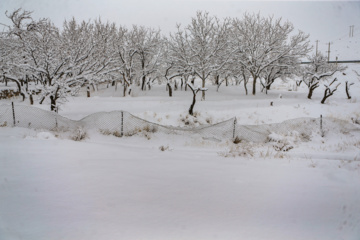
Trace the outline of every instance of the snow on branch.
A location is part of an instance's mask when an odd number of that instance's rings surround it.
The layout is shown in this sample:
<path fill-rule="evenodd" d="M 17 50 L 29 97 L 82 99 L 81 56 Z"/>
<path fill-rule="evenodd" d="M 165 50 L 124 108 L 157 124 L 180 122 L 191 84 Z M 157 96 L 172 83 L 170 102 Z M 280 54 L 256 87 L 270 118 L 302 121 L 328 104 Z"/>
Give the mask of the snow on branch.
<path fill-rule="evenodd" d="M 333 88 L 330 87 L 337 81 L 337 78 L 336 78 L 328 85 L 324 84 L 325 88 L 324 96 L 322 100 L 321 99 L 321 104 L 324 104 L 327 98 L 328 98 L 334 94 L 334 93 L 337 89 L 341 83 L 339 83 Z"/>

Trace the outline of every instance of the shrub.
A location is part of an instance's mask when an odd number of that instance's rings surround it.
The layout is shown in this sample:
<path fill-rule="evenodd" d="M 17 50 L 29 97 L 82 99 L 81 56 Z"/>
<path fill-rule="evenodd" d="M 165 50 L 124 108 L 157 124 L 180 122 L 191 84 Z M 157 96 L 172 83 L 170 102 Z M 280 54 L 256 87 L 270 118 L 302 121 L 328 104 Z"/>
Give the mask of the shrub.
<path fill-rule="evenodd" d="M 71 136 L 71 139 L 75 141 L 79 141 L 83 140 L 87 137 L 87 133 L 86 132 L 83 128 L 80 127 L 79 126 Z"/>

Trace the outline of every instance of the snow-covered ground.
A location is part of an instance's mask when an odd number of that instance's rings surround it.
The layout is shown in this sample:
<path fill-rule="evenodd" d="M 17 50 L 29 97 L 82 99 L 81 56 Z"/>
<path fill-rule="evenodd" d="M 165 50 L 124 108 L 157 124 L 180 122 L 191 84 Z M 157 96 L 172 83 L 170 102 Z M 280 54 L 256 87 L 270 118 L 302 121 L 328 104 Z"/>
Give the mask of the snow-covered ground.
<path fill-rule="evenodd" d="M 0 240 L 25 239 L 29 240 L 86 239 L 252 239 L 334 239 L 359 240 L 360 233 L 360 131 L 345 131 L 341 125 L 331 125 L 323 138 L 316 131 L 305 140 L 291 132 L 285 136 L 272 134 L 268 143 L 262 144 L 243 143 L 235 144 L 230 140 L 218 142 L 197 137 L 154 133 L 121 138 L 103 135 L 96 130 L 89 130 L 85 139 L 81 141 L 73 141 L 65 134 L 32 129 L 0 127 Z M 288 83 L 277 82 L 268 95 L 259 92 L 256 96 L 245 96 L 242 86 L 221 86 L 218 93 L 213 85 L 206 93 L 206 101 L 198 101 L 195 106 L 199 124 L 209 121 L 215 123 L 237 116 L 238 124 L 251 124 L 274 123 L 300 117 L 334 117 L 354 126 L 353 122 L 360 119 L 360 82 L 351 69 L 360 70 L 357 64 L 347 70 L 347 75 L 338 76 L 342 84 L 338 91 L 324 104 L 319 104 L 323 94 L 323 88 L 316 89 L 312 100 L 306 99 L 306 89 L 302 87 L 295 91 L 289 91 Z M 172 98 L 168 97 L 164 86 L 153 86 L 153 90 L 144 92 L 134 90 L 134 97 L 119 97 L 122 91 L 104 87 L 93 93 L 91 98 L 81 96 L 72 98 L 61 106 L 59 114 L 77 120 L 98 111 L 125 110 L 147 120 L 166 125 L 183 126 L 192 95 L 189 91 L 175 91 Z M 276 151 L 276 144 L 285 140 L 294 147 L 287 152 Z M 347 100 L 344 89 L 346 80 L 356 83 L 351 88 L 352 100 Z M 49 105 L 34 105 L 47 110 Z M 30 104 L 16 100 L 15 104 Z"/>

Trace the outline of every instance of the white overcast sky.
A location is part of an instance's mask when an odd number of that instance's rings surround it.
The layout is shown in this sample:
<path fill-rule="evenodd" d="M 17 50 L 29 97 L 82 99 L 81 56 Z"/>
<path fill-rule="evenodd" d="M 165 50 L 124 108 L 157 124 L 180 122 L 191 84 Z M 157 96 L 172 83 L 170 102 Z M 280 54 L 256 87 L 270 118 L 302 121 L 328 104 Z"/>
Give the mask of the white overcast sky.
<path fill-rule="evenodd" d="M 98 18 L 100 16 L 103 21 L 115 22 L 119 25 L 131 26 L 133 24 L 143 25 L 161 29 L 164 34 L 174 31 L 176 23 L 180 23 L 184 25 L 188 24 L 191 18 L 198 10 L 207 11 L 211 14 L 221 18 L 226 17 L 241 17 L 244 12 L 255 13 L 260 12 L 263 16 L 273 15 L 290 21 L 294 24 L 295 28 L 310 34 L 312 41 L 319 40 L 323 45 L 327 42 L 335 40 L 340 37 L 349 35 L 349 26 L 355 25 L 355 29 L 354 34 L 359 34 L 360 30 L 360 1 L 263 1 L 217 0 L 213 1 L 207 0 L 117 0 L 0 0 L 0 23 L 10 23 L 5 15 L 5 10 L 12 11 L 18 8 L 22 8 L 33 12 L 33 19 L 45 18 L 49 18 L 60 28 L 64 20 L 69 19 L 74 16 L 77 20 L 86 20 Z"/>

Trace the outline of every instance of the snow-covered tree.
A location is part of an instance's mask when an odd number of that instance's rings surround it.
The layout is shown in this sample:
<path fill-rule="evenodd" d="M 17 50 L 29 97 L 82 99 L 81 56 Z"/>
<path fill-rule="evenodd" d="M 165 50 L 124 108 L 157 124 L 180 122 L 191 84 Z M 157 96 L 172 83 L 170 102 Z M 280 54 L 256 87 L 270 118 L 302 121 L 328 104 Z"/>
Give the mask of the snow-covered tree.
<path fill-rule="evenodd" d="M 125 97 L 126 93 L 130 94 L 132 89 L 131 88 L 133 84 L 136 73 L 136 55 L 137 51 L 136 46 L 132 43 L 136 41 L 131 39 L 135 35 L 125 27 L 122 26 L 118 29 L 116 38 L 114 43 L 114 52 L 116 63 L 116 67 L 122 78 L 123 82 L 124 92 Z"/>
<path fill-rule="evenodd" d="M 113 44 L 114 46 L 114 57 L 116 61 L 116 67 L 123 80 L 124 90 L 124 97 L 127 91 L 130 95 L 132 85 L 137 82 L 139 86 L 141 84 L 142 90 L 145 90 L 146 78 L 150 78 L 159 68 L 161 58 L 162 44 L 162 39 L 160 35 L 160 32 L 152 29 L 134 25 L 130 30 L 123 26 L 120 27 L 117 32 L 117 36 Z"/>
<path fill-rule="evenodd" d="M 187 84 L 191 90 L 193 94 L 193 98 L 192 103 L 190 106 L 189 111 L 188 111 L 190 115 L 193 115 L 193 111 L 196 101 L 196 96 L 199 91 L 205 92 L 206 90 L 207 92 L 207 88 L 203 88 L 199 86 L 197 87 L 193 87 L 195 86 L 191 83 L 187 83 Z"/>
<path fill-rule="evenodd" d="M 6 33 L 1 33 L 0 36 L 0 77 L 6 85 L 10 81 L 15 82 L 19 93 L 22 97 L 24 101 L 27 95 L 26 86 L 28 85 L 24 85 L 26 78 L 26 71 L 20 67 L 19 68 L 19 63 L 24 62 L 24 60 L 19 49 L 21 47 L 20 43 Z"/>
<path fill-rule="evenodd" d="M 190 72 L 195 76 L 201 79 L 203 88 L 205 87 L 205 83 L 209 76 L 223 67 L 226 62 L 224 61 L 219 62 L 220 56 L 224 53 L 228 43 L 227 40 L 227 32 L 229 29 L 229 20 L 220 21 L 218 18 L 211 16 L 207 13 L 197 12 L 196 17 L 192 18 L 191 23 L 183 30 L 180 25 L 177 25 L 177 32 L 173 35 L 170 36 L 171 48 L 173 58 L 177 58 L 174 62 L 183 68 L 183 72 Z M 205 93 L 203 90 L 202 99 L 205 100 Z"/>
<path fill-rule="evenodd" d="M 289 57 L 287 58 L 283 58 L 279 59 L 279 61 L 274 64 L 272 64 L 266 68 L 264 70 L 260 79 L 261 80 L 261 84 L 266 93 L 277 78 L 282 78 L 283 80 L 287 77 L 293 76 L 296 74 L 299 64 L 298 59 Z"/>
<path fill-rule="evenodd" d="M 51 110 L 57 110 L 57 100 L 64 99 L 69 95 L 73 95 L 77 93 L 81 86 L 85 84 L 94 84 L 101 79 L 108 73 L 111 61 L 108 57 L 108 47 L 104 45 L 109 34 L 101 30 L 103 25 L 99 22 L 95 23 L 83 22 L 79 24 L 73 19 L 69 22 L 65 22 L 62 32 L 47 19 L 41 19 L 36 21 L 31 18 L 31 13 L 19 9 L 7 15 L 12 22 L 12 26 L 8 27 L 8 35 L 16 42 L 20 44 L 18 50 L 23 59 L 16 63 L 22 70 L 26 76 L 27 83 L 30 80 L 39 83 L 36 87 L 41 89 L 40 104 L 47 98 L 50 98 Z M 6 75 L 4 76 L 10 79 L 12 76 Z M 108 30 L 114 28 L 107 26 Z"/>
<path fill-rule="evenodd" d="M 319 53 L 317 55 L 313 55 L 309 60 L 310 60 L 310 64 L 308 64 L 302 68 L 302 80 L 307 86 L 309 90 L 307 98 L 311 99 L 312 96 L 315 89 L 319 87 L 321 79 L 322 80 L 324 80 L 332 76 L 337 72 L 339 71 L 343 71 L 345 68 L 338 64 L 333 63 L 329 63 L 327 59 L 323 54 Z"/>
<path fill-rule="evenodd" d="M 131 38 L 133 44 L 136 48 L 136 60 L 138 61 L 137 68 L 138 76 L 141 81 L 141 89 L 145 91 L 146 85 L 146 78 L 150 77 L 154 73 L 158 70 L 162 53 L 163 41 L 160 34 L 160 30 L 156 30 L 142 26 L 138 26 L 134 25 L 132 30 L 131 30 L 133 34 Z"/>
<path fill-rule="evenodd" d="M 256 95 L 256 87 L 257 79 L 261 77 L 265 70 L 272 66 L 285 67 L 289 65 L 283 65 L 289 61 L 281 59 L 296 58 L 303 58 L 311 50 L 309 46 L 308 35 L 307 35 L 300 31 L 294 35 L 290 35 L 294 29 L 293 25 L 289 21 L 284 22 L 280 19 L 275 19 L 272 17 L 265 18 L 260 16 L 260 14 L 250 14 L 246 13 L 242 19 L 235 18 L 232 22 L 231 41 L 232 49 L 236 50 L 236 54 L 234 56 L 238 65 L 242 67 L 251 74 L 253 81 L 253 87 L 252 94 Z"/>
<path fill-rule="evenodd" d="M 333 84 L 337 81 L 337 78 L 335 78 L 329 85 L 325 84 L 324 83 L 325 89 L 323 99 L 321 100 L 321 104 L 324 104 L 327 98 L 328 98 L 334 94 L 334 93 L 337 89 L 341 83 L 338 83 L 338 84 L 334 86 Z"/>
<path fill-rule="evenodd" d="M 13 22 L 13 26 L 7 26 L 7 31 L 1 33 L 0 38 L 0 73 L 6 84 L 9 81 L 15 82 L 17 86 L 18 90 L 24 101 L 28 94 L 28 76 L 30 73 L 22 66 L 28 62 L 27 56 L 23 53 L 23 41 L 21 40 L 29 25 L 32 21 L 31 12 L 25 11 L 21 11 L 21 9 L 17 9 L 12 13 L 5 12 L 6 16 Z"/>

